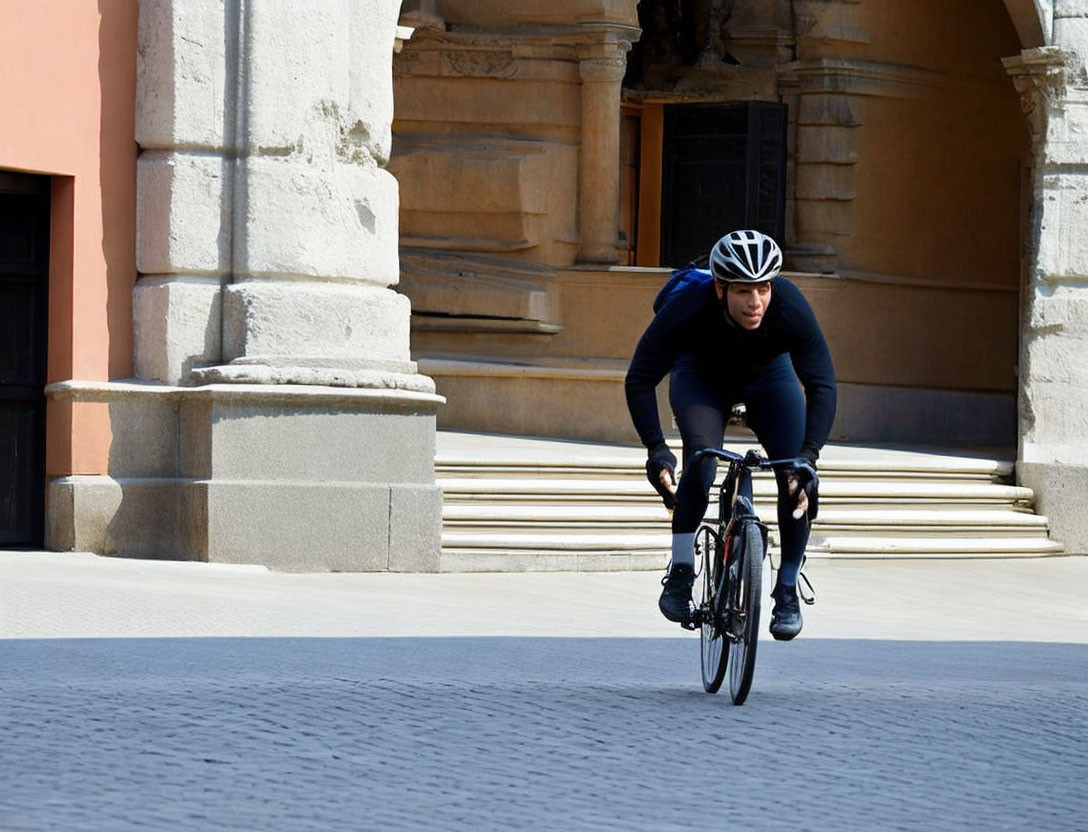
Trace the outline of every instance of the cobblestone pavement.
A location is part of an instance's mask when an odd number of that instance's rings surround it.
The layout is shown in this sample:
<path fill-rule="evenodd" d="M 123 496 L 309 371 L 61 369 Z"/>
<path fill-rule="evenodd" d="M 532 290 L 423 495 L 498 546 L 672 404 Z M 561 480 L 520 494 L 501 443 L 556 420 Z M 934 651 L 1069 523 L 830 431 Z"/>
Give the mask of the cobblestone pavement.
<path fill-rule="evenodd" d="M 675 830 L 732 828 L 766 830 L 1086 830 L 1088 822 L 1088 558 L 1059 558 L 1040 561 L 813 563 L 820 598 L 800 639 L 788 645 L 762 640 L 753 692 L 741 709 L 700 689 L 697 639 L 664 622 L 656 612 L 657 575 L 282 575 L 257 569 L 0 552 L 0 829 L 4 832 L 114 830 Z"/>
<path fill-rule="evenodd" d="M 1066 644 L 802 639 L 788 645 L 762 643 L 755 687 L 744 708 L 700 691 L 696 639 L 452 638 L 31 640 L 0 641 L 0 829 L 15 830 L 603 829 L 682 830 L 698 828 L 864 830 L 1083 830 L 1088 824 L 1088 646 Z"/>

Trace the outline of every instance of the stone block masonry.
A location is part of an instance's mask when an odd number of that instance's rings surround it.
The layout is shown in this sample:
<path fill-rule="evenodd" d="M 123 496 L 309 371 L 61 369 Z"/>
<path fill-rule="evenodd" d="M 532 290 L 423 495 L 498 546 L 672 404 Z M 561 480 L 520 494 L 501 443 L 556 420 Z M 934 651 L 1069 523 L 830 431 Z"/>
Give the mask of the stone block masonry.
<path fill-rule="evenodd" d="M 393 104 L 391 68 L 400 2 L 394 0 L 143 0 L 140 4 L 136 138 L 141 150 L 138 165 L 137 281 L 134 290 L 135 369 L 140 383 L 56 384 L 50 394 L 108 406 L 115 435 L 107 474 L 58 478 L 50 486 L 52 545 L 121 555 L 260 564 L 291 571 L 437 570 L 441 506 L 433 472 L 435 415 L 442 400 L 409 357 L 410 302 L 393 288 L 399 281 L 397 180 L 385 169 L 390 150 Z M 132 436 L 167 436 L 170 453 Z"/>
<path fill-rule="evenodd" d="M 388 371 L 387 361 L 399 361 L 402 375 L 412 376 L 408 346 L 409 305 L 390 288 L 398 282 L 397 181 L 383 168 L 389 157 L 392 110 L 391 64 L 398 4 L 389 0 L 326 3 L 201 0 L 186 3 L 146 0 L 141 5 L 137 124 L 139 201 L 137 263 L 140 274 L 135 291 L 136 366 L 139 377 L 169 383 L 198 383 L 200 367 L 217 367 L 214 380 L 230 380 L 222 365 L 239 362 L 243 380 L 273 380 L 250 369 L 255 362 L 277 367 L 276 381 L 313 383 L 312 357 L 336 358 L 344 368 Z M 426 391 L 426 380 L 381 376 L 381 385 Z M 374 386 L 376 377 L 348 373 L 334 380 L 341 386 Z"/>

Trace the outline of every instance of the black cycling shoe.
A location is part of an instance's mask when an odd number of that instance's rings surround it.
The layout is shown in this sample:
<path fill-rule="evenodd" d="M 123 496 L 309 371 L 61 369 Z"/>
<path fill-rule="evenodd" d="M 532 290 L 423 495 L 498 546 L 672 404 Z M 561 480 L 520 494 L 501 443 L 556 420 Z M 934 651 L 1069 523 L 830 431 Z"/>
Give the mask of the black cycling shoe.
<path fill-rule="evenodd" d="M 695 577 L 692 565 L 678 564 L 672 567 L 662 581 L 664 587 L 659 600 L 659 607 L 662 613 L 668 620 L 679 623 L 686 623 L 692 618 L 691 595 Z"/>
<path fill-rule="evenodd" d="M 796 587 L 789 587 L 782 585 L 778 585 L 771 594 L 775 601 L 769 631 L 776 640 L 788 641 L 796 637 L 802 630 L 803 622 Z"/>

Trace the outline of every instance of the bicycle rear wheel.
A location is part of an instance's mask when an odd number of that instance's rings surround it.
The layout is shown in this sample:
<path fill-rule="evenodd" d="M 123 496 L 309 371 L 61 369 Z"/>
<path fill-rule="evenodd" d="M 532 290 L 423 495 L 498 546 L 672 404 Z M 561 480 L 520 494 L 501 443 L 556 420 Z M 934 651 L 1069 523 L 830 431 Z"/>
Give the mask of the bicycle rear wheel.
<path fill-rule="evenodd" d="M 745 522 L 736 542 L 738 550 L 730 566 L 730 577 L 735 583 L 735 591 L 730 591 L 730 598 L 733 602 L 730 624 L 731 635 L 734 640 L 730 648 L 728 667 L 731 699 L 735 705 L 742 705 L 746 699 L 750 689 L 754 673 L 760 617 L 764 542 L 760 527 L 754 522 Z"/>
<path fill-rule="evenodd" d="M 700 615 L 701 670 L 704 689 L 709 693 L 716 693 L 721 687 L 726 672 L 730 642 L 723 629 L 719 613 L 721 605 L 719 595 L 723 586 L 724 568 L 722 554 L 722 544 L 714 531 L 708 526 L 701 526 L 696 535 L 696 548 L 701 564 L 701 572 L 697 585 L 695 603 Z"/>

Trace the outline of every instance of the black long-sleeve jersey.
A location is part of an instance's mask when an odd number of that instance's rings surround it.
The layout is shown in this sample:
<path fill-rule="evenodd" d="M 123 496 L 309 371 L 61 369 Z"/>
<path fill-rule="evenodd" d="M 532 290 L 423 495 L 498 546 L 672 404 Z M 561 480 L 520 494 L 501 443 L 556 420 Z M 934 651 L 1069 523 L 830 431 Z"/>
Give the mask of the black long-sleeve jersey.
<path fill-rule="evenodd" d="M 711 284 L 690 284 L 673 291 L 645 331 L 636 348 L 625 381 L 627 403 L 634 425 L 645 447 L 652 448 L 663 440 L 654 389 L 679 361 L 692 364 L 722 391 L 733 390 L 756 375 L 776 358 L 787 353 L 806 394 L 806 426 L 801 452 L 815 458 L 828 438 L 835 413 L 837 393 L 833 366 L 827 344 L 808 302 L 797 287 L 783 277 L 773 278 L 771 299 L 759 328 L 749 331 L 728 319 Z"/>

